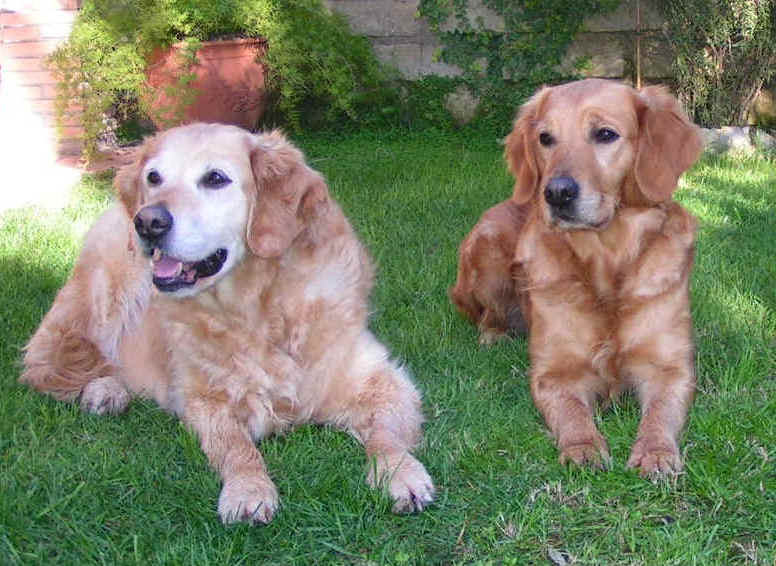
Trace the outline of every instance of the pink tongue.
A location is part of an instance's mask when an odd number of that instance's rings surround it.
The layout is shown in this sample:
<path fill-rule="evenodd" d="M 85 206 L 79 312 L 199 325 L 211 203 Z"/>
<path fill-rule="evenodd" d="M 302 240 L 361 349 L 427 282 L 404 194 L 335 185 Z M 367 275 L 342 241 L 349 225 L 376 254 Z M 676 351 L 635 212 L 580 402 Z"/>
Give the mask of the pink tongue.
<path fill-rule="evenodd" d="M 174 258 L 168 256 L 164 256 L 158 261 L 154 262 L 153 269 L 154 276 L 158 278 L 170 278 L 175 277 L 178 273 L 178 267 L 182 262 Z"/>

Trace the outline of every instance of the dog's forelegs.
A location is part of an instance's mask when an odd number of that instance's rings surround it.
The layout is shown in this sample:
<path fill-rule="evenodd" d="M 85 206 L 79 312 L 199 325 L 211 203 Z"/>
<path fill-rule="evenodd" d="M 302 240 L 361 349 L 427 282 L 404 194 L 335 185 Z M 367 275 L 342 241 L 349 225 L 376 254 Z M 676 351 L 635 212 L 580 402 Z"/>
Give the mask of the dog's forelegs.
<path fill-rule="evenodd" d="M 420 397 L 403 371 L 397 368 L 390 368 L 369 377 L 369 391 L 364 391 L 361 397 L 362 409 L 354 427 L 358 437 L 362 438 L 368 460 L 367 482 L 374 487 L 386 485 L 394 502 L 393 511 L 399 513 L 421 511 L 433 501 L 434 491 L 433 482 L 424 467 L 411 453 L 420 439 L 422 418 L 420 410 Z"/>
<path fill-rule="evenodd" d="M 569 363 L 563 368 L 534 368 L 531 381 L 532 394 L 536 405 L 557 441 L 560 463 L 588 464 L 599 468 L 608 466 L 610 459 L 607 442 L 597 429 L 593 417 L 597 401 L 606 394 L 606 383 L 590 368 Z"/>
<path fill-rule="evenodd" d="M 531 390 L 535 404 L 557 441 L 560 463 L 572 462 L 600 467 L 608 466 L 610 459 L 607 442 L 597 429 L 593 418 L 598 400 L 607 399 L 614 372 L 613 344 L 605 337 L 606 320 L 590 306 L 595 304 L 585 289 L 578 286 L 570 289 L 564 286 L 563 294 L 534 292 L 531 296 L 533 312 L 529 346 L 531 358 Z"/>
<path fill-rule="evenodd" d="M 364 446 L 368 460 L 367 482 L 374 487 L 385 486 L 394 502 L 392 510 L 396 513 L 421 511 L 433 501 L 435 491 L 433 483 L 424 466 L 411 453 L 421 438 L 422 413 L 420 396 L 406 372 L 388 359 L 383 347 L 370 338 L 372 345 L 367 345 L 367 349 L 380 350 L 377 355 L 385 359 L 363 378 L 355 381 L 353 395 L 347 400 L 343 415 L 333 417 L 340 424 L 345 420 L 345 426 Z"/>
<path fill-rule="evenodd" d="M 247 429 L 238 422 L 225 399 L 221 403 L 215 395 L 195 398 L 186 403 L 183 420 L 199 437 L 201 447 L 211 465 L 221 476 L 223 483 L 218 504 L 218 513 L 225 524 L 240 521 L 266 524 L 272 519 L 279 503 L 277 489 L 267 473 L 263 459 Z"/>
<path fill-rule="evenodd" d="M 635 391 L 641 406 L 642 417 L 628 463 L 628 467 L 639 469 L 642 475 L 671 474 L 681 471 L 683 466 L 678 444 L 678 438 L 685 423 L 687 414 L 694 396 L 696 382 L 695 377 L 689 311 L 670 319 L 671 325 L 638 339 L 631 338 L 632 347 L 623 354 L 623 371 Z"/>
<path fill-rule="evenodd" d="M 654 366 L 650 368 L 639 368 L 645 370 L 651 369 L 650 379 L 640 381 L 636 389 L 642 412 L 642 418 L 627 466 L 639 469 L 642 475 L 671 474 L 681 471 L 683 466 L 677 440 L 686 420 L 686 416 L 694 395 L 695 383 L 693 372 L 684 367 L 659 368 Z"/>

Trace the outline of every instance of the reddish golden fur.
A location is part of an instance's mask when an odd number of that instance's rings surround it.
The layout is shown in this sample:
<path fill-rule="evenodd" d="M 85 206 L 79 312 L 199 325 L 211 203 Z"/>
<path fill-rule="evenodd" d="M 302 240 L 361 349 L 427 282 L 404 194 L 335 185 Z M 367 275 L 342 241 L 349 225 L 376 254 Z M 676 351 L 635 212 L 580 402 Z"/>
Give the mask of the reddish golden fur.
<path fill-rule="evenodd" d="M 520 227 L 525 221 L 526 208 L 508 200 L 489 209 L 482 215 L 476 227 L 463 241 L 460 247 L 460 258 L 456 285 L 450 289 L 450 297 L 460 311 L 477 325 L 480 331 L 480 343 L 488 345 L 508 334 L 523 333 L 526 329 L 525 318 L 522 311 L 527 311 L 527 304 L 521 304 L 521 297 L 515 293 L 513 260 Z"/>
<path fill-rule="evenodd" d="M 698 158 L 702 145 L 697 129 L 687 119 L 672 96 L 658 86 L 636 91 L 621 84 L 599 80 L 587 80 L 541 90 L 521 108 L 513 130 L 506 139 L 505 157 L 516 180 L 513 198 L 490 209 L 461 244 L 458 281 L 450 294 L 459 309 L 479 326 L 484 343 L 516 327 L 503 317 L 489 315 L 520 306 L 530 328 L 531 388 L 535 403 L 557 440 L 561 461 L 600 464 L 609 460 L 607 444 L 592 421 L 596 401 L 606 401 L 627 388 L 634 389 L 642 407 L 642 419 L 628 464 L 646 474 L 680 471 L 682 464 L 677 443 L 695 388 L 689 288 L 696 222 L 671 196 L 681 174 Z M 544 192 L 549 180 L 560 176 L 573 178 L 580 188 L 576 216 L 569 221 L 553 213 Z M 614 130 L 620 136 L 610 143 L 597 142 L 593 134 L 603 128 Z M 514 293 L 481 293 L 488 288 L 513 289 Z M 539 143 L 540 134 L 551 135 L 550 143 Z"/>
<path fill-rule="evenodd" d="M 83 409 L 98 413 L 123 411 L 132 395 L 147 396 L 178 416 L 199 435 L 203 451 L 224 480 L 218 508 L 223 521 L 269 522 L 277 506 L 277 493 L 254 441 L 304 422 L 329 423 L 347 430 L 362 442 L 370 460 L 368 480 L 373 486 L 385 481 L 397 512 L 420 510 L 432 501 L 433 485 L 423 466 L 410 453 L 421 437 L 420 397 L 409 378 L 367 328 L 368 296 L 374 279 L 371 260 L 336 203 L 330 198 L 324 179 L 305 164 L 301 153 L 276 132 L 254 136 L 234 127 L 198 124 L 170 130 L 145 143 L 134 163 L 121 171 L 116 180 L 120 203 L 104 214 L 91 230 L 72 275 L 26 348 L 23 382 L 65 401 L 80 397 Z M 141 250 L 130 220 L 141 207 L 164 202 L 179 226 L 186 225 L 187 218 L 206 220 L 209 228 L 236 235 L 230 269 L 207 278 L 194 294 L 183 297 L 152 291 L 150 262 Z M 233 181 L 227 188 L 203 189 L 196 184 L 198 167 L 224 167 Z M 169 181 L 155 189 L 145 182 L 149 163 Z M 220 205 L 229 213 L 215 214 Z"/>

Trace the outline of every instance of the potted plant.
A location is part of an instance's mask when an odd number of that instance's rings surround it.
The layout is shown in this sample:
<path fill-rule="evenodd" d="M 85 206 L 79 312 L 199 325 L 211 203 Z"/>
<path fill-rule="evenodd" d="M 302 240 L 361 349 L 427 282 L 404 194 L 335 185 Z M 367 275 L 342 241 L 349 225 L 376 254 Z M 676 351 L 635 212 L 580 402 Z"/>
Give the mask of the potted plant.
<path fill-rule="evenodd" d="M 201 42 L 197 40 L 182 41 L 166 48 L 158 47 L 151 52 L 146 70 L 146 88 L 142 97 L 144 108 L 157 127 L 163 128 L 187 122 L 200 121 L 219 122 L 237 125 L 247 129 L 255 128 L 264 110 L 265 104 L 265 66 L 259 61 L 266 49 L 266 41 L 261 38 L 239 38 L 225 40 Z"/>
<path fill-rule="evenodd" d="M 79 111 L 85 132 L 84 153 L 87 159 L 95 152 L 98 140 L 114 117 L 121 121 L 133 113 L 151 117 L 159 128 L 190 119 L 233 121 L 237 113 L 243 126 L 254 127 L 258 119 L 248 116 L 245 110 L 262 111 L 269 103 L 273 120 L 285 122 L 293 129 L 300 129 L 309 108 L 330 123 L 339 119 L 360 120 L 362 101 L 384 90 L 384 75 L 366 38 L 352 34 L 345 19 L 327 9 L 319 0 L 124 0 L 84 0 L 69 40 L 54 52 L 48 62 L 59 78 L 57 111 L 62 118 L 73 107 Z M 248 51 L 253 70 L 232 73 L 240 79 L 235 98 L 218 94 L 199 75 L 206 68 L 216 71 L 220 83 L 226 73 L 224 64 L 213 60 L 212 40 Z M 209 100 L 228 98 L 233 117 L 220 118 L 212 113 L 198 113 L 195 105 L 199 97 Z M 173 82 L 163 82 L 156 71 Z"/>

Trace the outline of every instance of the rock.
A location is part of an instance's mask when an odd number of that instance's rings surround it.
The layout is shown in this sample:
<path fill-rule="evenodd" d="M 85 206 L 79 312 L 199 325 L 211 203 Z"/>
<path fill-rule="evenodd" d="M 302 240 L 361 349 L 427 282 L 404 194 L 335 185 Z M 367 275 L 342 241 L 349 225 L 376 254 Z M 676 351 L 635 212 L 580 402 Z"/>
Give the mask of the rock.
<path fill-rule="evenodd" d="M 452 92 L 445 97 L 445 107 L 450 113 L 456 124 L 460 126 L 467 124 L 472 121 L 476 114 L 480 101 L 465 85 L 460 85 Z"/>
<path fill-rule="evenodd" d="M 729 153 L 751 154 L 758 150 L 769 152 L 776 151 L 776 138 L 763 130 L 751 127 L 736 127 L 728 126 L 716 129 L 701 128 L 701 132 L 704 140 L 706 151 L 716 154 Z"/>
<path fill-rule="evenodd" d="M 776 153 L 776 137 L 760 129 L 753 129 L 751 136 L 752 143 L 756 149 L 769 153 Z"/>
<path fill-rule="evenodd" d="M 754 149 L 750 141 L 748 127 L 724 127 L 717 129 L 702 129 L 706 150 L 716 154 L 720 154 L 730 152 L 751 153 Z"/>
<path fill-rule="evenodd" d="M 763 87 L 754 102 L 751 109 L 750 122 L 762 127 L 776 128 L 776 84 L 769 87 Z"/>

